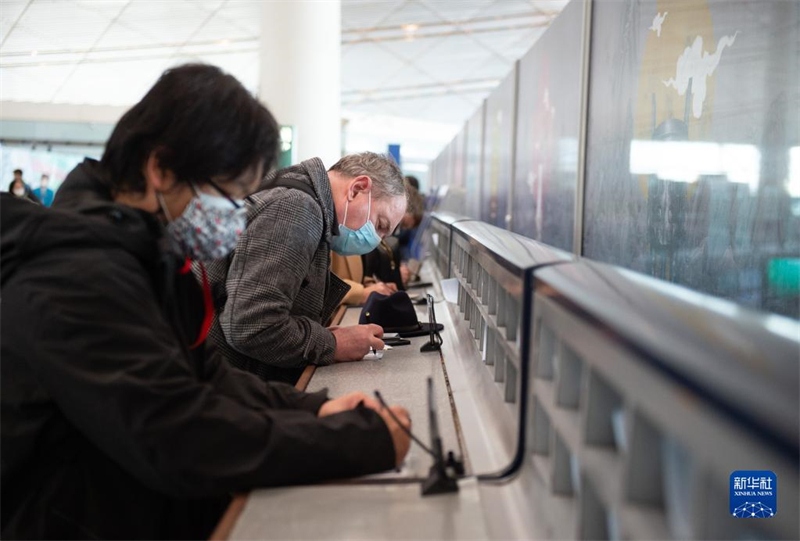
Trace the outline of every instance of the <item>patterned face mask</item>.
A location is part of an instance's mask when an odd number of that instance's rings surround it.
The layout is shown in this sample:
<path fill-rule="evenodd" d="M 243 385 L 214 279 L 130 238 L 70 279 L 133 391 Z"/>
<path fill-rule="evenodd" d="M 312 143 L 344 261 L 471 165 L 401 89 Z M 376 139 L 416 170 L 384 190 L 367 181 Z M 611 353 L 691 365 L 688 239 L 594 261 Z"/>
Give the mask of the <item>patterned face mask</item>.
<path fill-rule="evenodd" d="M 246 226 L 246 209 L 243 204 L 227 197 L 219 197 L 200 192 L 193 186 L 195 195 L 181 215 L 173 220 L 168 213 L 161 194 L 157 194 L 163 211 L 169 220 L 167 231 L 170 237 L 173 250 L 177 253 L 196 261 L 209 261 L 224 257 L 234 250 L 239 237 Z"/>

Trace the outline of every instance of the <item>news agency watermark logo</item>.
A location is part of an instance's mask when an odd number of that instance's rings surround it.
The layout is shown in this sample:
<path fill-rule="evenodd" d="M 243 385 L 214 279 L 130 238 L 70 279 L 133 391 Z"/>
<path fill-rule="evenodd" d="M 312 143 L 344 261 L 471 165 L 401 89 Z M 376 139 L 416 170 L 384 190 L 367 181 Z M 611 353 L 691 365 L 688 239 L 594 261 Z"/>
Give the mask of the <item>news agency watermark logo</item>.
<path fill-rule="evenodd" d="M 777 477 L 774 472 L 767 470 L 738 470 L 731 473 L 729 482 L 730 488 L 729 506 L 731 515 L 738 518 L 772 518 L 777 512 Z"/>

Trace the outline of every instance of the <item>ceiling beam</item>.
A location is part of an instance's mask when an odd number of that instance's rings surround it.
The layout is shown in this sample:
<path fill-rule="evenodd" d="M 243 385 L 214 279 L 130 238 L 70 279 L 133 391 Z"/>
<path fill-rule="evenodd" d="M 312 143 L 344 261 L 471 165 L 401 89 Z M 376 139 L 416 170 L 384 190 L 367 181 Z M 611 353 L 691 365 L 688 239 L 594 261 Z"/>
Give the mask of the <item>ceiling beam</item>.
<path fill-rule="evenodd" d="M 522 18 L 535 17 L 544 18 L 549 22 L 558 15 L 559 11 L 542 11 L 534 12 L 526 11 L 524 12 L 495 16 L 476 17 L 468 19 L 433 21 L 413 23 L 418 29 L 456 26 L 466 26 L 488 22 L 498 22 L 507 20 L 514 21 L 518 21 Z M 359 34 L 388 31 L 398 31 L 407 32 L 404 28 L 405 24 L 400 25 L 376 26 L 371 27 L 348 29 L 343 29 L 341 34 Z M 409 25 L 414 21 L 409 21 Z"/>

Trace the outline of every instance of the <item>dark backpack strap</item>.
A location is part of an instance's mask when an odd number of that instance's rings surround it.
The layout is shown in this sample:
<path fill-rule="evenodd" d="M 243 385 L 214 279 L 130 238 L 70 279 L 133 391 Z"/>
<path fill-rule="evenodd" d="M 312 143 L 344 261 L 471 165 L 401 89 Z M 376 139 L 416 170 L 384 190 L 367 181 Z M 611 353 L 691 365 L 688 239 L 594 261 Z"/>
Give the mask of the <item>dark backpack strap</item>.
<path fill-rule="evenodd" d="M 269 187 L 269 189 L 280 187 L 290 188 L 299 190 L 309 195 L 316 200 L 319 200 L 311 185 L 298 179 L 282 177 L 278 177 Z"/>
<path fill-rule="evenodd" d="M 325 231 L 327 231 L 329 226 L 325 217 L 325 213 L 321 202 L 313 188 L 310 184 L 299 179 L 283 176 L 278 176 L 277 178 L 273 179 L 265 189 L 270 189 L 282 187 L 285 188 L 296 189 L 303 192 L 312 197 L 312 198 L 319 206 L 322 213 L 323 221 L 323 235 L 319 242 L 322 243 L 325 239 Z"/>

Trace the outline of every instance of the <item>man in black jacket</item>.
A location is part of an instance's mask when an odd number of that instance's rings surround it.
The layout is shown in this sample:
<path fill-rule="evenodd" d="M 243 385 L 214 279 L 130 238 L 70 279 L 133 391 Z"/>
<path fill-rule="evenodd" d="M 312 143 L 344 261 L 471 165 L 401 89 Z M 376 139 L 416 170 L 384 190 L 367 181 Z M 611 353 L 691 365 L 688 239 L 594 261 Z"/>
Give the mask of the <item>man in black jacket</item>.
<path fill-rule="evenodd" d="M 408 450 L 408 438 L 385 410 L 358 392 L 335 400 L 271 383 L 230 367 L 204 345 L 212 316 L 209 284 L 195 281 L 189 258 L 201 261 L 218 257 L 233 247 L 244 223 L 239 200 L 252 191 L 277 154 L 277 127 L 273 118 L 235 79 L 210 66 L 189 65 L 167 71 L 140 103 L 124 115 L 112 134 L 101 162 L 86 160 L 67 177 L 51 210 L 3 194 L 0 200 L 2 274 L 1 352 L 2 538 L 207 538 L 233 492 L 263 486 L 308 482 L 381 471 L 398 464 Z M 402 423 L 409 425 L 407 411 L 394 407 Z"/>

